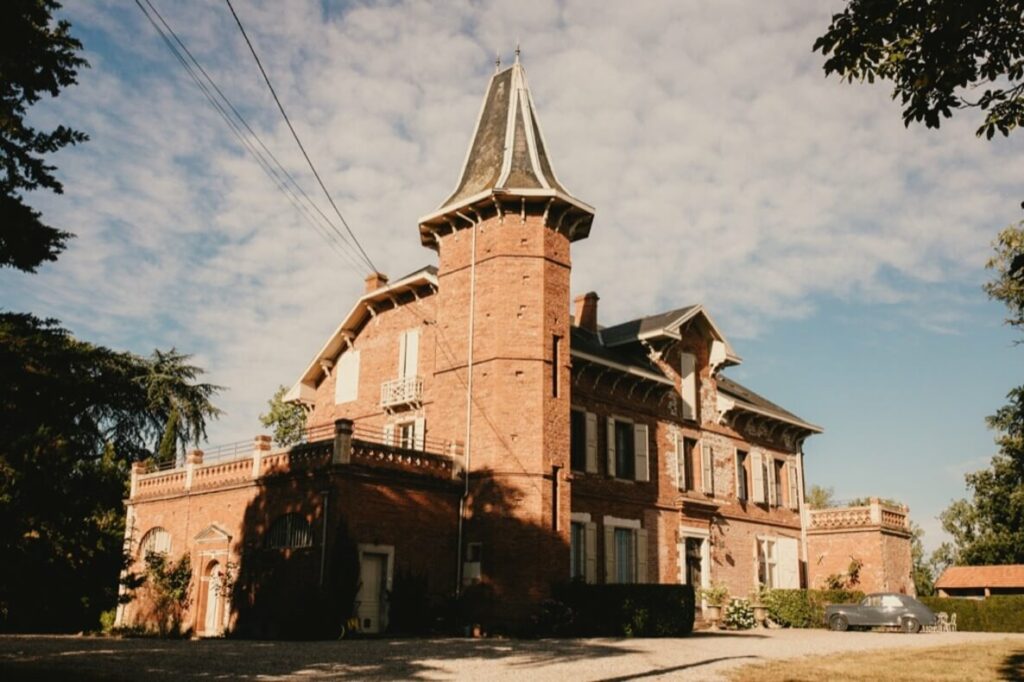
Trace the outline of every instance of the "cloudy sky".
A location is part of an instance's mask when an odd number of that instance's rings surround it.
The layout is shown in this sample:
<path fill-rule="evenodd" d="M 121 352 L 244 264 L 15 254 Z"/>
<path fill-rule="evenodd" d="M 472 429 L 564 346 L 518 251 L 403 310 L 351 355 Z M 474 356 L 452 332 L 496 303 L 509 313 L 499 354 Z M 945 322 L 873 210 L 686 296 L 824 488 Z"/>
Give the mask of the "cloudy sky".
<path fill-rule="evenodd" d="M 557 174 L 576 196 L 598 208 L 591 237 L 574 245 L 573 289 L 600 292 L 602 324 L 695 302 L 706 304 L 746 362 L 729 374 L 827 430 L 807 443 L 808 481 L 834 487 L 839 498 L 876 494 L 906 500 L 932 547 L 942 539 L 936 514 L 963 492 L 963 472 L 983 467 L 995 449 L 983 422 L 1021 378 L 1023 352 L 1002 323 L 1003 311 L 980 291 L 991 241 L 999 228 L 1020 219 L 1024 162 L 1020 139 L 987 143 L 973 136 L 978 120 L 972 111 L 938 130 L 906 129 L 885 85 L 851 86 L 823 76 L 820 57 L 809 49 L 841 2 L 650 2 L 356 3 L 238 0 L 235 4 L 280 95 L 349 224 L 379 268 L 396 277 L 435 260 L 418 242 L 417 218 L 433 210 L 454 186 L 497 49 L 508 64 L 517 38 Z M 34 276 L 0 272 L 0 306 L 58 318 L 82 338 L 142 353 L 172 346 L 193 353 L 215 382 L 228 387 L 220 400 L 228 415 L 211 429 L 211 442 L 240 440 L 258 433 L 257 415 L 278 384 L 292 384 L 361 291 L 363 273 L 332 251 L 246 153 L 174 59 L 133 2 L 69 1 L 64 9 L 91 62 L 77 86 L 33 110 L 41 126 L 63 121 L 89 133 L 91 142 L 55 156 L 67 192 L 62 197 L 32 196 L 48 221 L 78 235 L 61 259 Z M 266 143 L 312 195 L 316 189 L 223 2 L 154 0 L 155 4 Z"/>

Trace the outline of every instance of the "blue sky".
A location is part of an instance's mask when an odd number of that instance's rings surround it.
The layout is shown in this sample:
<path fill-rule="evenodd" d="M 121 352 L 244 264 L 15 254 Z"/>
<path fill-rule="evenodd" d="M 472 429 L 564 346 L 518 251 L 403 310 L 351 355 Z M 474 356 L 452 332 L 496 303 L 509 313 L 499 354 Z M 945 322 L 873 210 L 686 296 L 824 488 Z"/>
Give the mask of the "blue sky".
<path fill-rule="evenodd" d="M 745 360 L 729 374 L 827 430 L 806 444 L 809 482 L 834 487 L 839 498 L 877 494 L 907 501 L 931 548 L 942 539 L 936 514 L 964 491 L 962 473 L 985 466 L 995 447 L 983 421 L 1021 378 L 1023 352 L 1002 324 L 1003 310 L 981 292 L 991 240 L 999 229 L 1019 219 L 1024 159 L 1019 138 L 986 143 L 974 137 L 975 111 L 934 130 L 905 129 L 887 86 L 849 86 L 824 77 L 810 46 L 842 3 L 771 2 L 511 3 L 239 3 L 238 9 L 289 112 L 350 224 L 380 268 L 397 276 L 434 260 L 419 244 L 415 221 L 435 208 L 455 183 L 497 47 L 507 62 L 517 38 L 557 174 L 572 193 L 598 208 L 591 238 L 574 246 L 573 291 L 599 291 L 602 324 L 695 302 L 704 302 Z M 92 141 L 54 157 L 67 191 L 63 197 L 31 196 L 49 221 L 79 235 L 62 258 L 34 276 L 0 272 L 0 305 L 60 319 L 80 337 L 142 353 L 172 345 L 193 354 L 227 390 L 220 400 L 228 415 L 210 429 L 211 442 L 240 440 L 260 431 L 256 417 L 277 385 L 292 383 L 359 294 L 363 275 L 335 256 L 244 152 L 167 51 L 133 3 L 69 2 L 65 10 L 92 63 L 76 87 L 32 111 L 41 126 L 62 121 L 89 132 Z M 275 153 L 311 193 L 315 189 L 223 3 L 153 1 Z"/>

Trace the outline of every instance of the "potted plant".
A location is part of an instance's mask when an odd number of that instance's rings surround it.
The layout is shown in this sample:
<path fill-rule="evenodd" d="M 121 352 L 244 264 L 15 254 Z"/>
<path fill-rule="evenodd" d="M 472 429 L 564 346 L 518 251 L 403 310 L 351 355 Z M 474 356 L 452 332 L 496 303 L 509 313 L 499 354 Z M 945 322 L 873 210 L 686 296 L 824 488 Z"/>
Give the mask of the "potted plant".
<path fill-rule="evenodd" d="M 763 626 L 768 616 L 767 598 L 769 590 L 766 586 L 762 585 L 756 590 L 751 592 L 749 596 L 751 606 L 753 610 L 755 622 L 759 626 Z"/>
<path fill-rule="evenodd" d="M 709 587 L 700 589 L 700 596 L 706 602 L 705 613 L 707 619 L 713 623 L 717 623 L 721 618 L 721 611 L 723 607 L 729 603 L 729 592 L 726 586 L 714 580 Z"/>

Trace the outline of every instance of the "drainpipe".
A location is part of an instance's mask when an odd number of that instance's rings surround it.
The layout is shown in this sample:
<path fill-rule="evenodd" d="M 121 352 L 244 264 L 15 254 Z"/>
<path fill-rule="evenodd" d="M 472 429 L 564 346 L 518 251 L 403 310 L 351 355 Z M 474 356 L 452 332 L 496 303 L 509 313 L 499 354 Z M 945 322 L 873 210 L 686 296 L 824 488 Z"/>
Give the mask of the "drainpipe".
<path fill-rule="evenodd" d="M 467 370 L 468 376 L 466 391 L 466 428 L 464 458 L 464 489 L 460 499 L 457 538 L 457 583 L 455 587 L 455 593 L 457 597 L 461 594 L 463 578 L 463 541 L 466 506 L 469 494 L 469 485 L 471 466 L 472 440 L 472 401 L 475 317 L 475 280 L 476 260 L 477 222 L 470 220 L 472 233 L 471 244 L 470 288 Z"/>
<path fill-rule="evenodd" d="M 322 534 L 321 547 L 320 570 L 319 584 L 322 589 L 325 577 L 327 536 L 328 514 L 328 509 L 330 493 L 329 489 L 324 489 L 321 493 L 323 500 L 322 507 L 323 511 L 322 516 Z"/>

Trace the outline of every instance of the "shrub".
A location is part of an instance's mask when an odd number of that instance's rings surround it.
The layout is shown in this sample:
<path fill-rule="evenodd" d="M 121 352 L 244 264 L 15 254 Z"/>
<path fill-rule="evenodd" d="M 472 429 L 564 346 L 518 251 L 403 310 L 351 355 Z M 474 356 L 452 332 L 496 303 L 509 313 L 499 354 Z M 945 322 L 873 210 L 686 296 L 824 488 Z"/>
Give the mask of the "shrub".
<path fill-rule="evenodd" d="M 110 609 L 101 612 L 99 619 L 100 629 L 103 634 L 110 634 L 113 630 L 115 625 L 116 615 L 116 609 Z"/>
<path fill-rule="evenodd" d="M 1024 632 L 1024 595 L 1000 595 L 981 599 L 946 598 L 934 597 L 920 597 L 921 601 L 937 613 L 944 612 L 957 615 L 957 630 L 987 632 Z"/>
<path fill-rule="evenodd" d="M 727 587 L 723 584 L 714 580 L 708 588 L 701 588 L 699 592 L 702 599 L 706 600 L 709 606 L 725 607 L 729 602 L 729 592 Z"/>
<path fill-rule="evenodd" d="M 558 605 L 549 604 L 545 610 L 557 625 L 550 634 L 585 636 L 669 637 L 687 635 L 692 631 L 695 611 L 695 596 L 691 585 L 631 584 L 591 585 L 575 582 L 554 587 L 553 596 Z"/>
<path fill-rule="evenodd" d="M 723 622 L 726 627 L 743 630 L 753 628 L 755 624 L 753 609 L 749 601 L 745 599 L 735 599 L 726 607 Z"/>
<path fill-rule="evenodd" d="M 776 589 L 768 592 L 765 598 L 765 605 L 768 609 L 770 619 L 785 627 L 802 628 L 822 627 L 824 623 L 824 608 L 830 604 L 855 603 L 864 597 L 863 592 L 840 589 L 818 590 L 792 589 Z"/>

